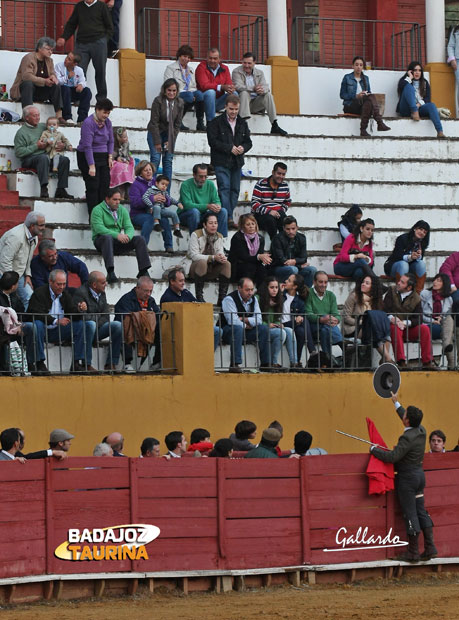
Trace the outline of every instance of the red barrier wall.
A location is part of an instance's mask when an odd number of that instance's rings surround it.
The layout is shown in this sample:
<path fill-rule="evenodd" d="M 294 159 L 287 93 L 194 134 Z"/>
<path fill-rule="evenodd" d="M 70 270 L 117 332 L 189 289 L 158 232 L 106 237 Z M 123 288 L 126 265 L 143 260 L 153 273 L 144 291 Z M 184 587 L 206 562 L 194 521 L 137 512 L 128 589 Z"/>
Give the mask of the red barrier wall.
<path fill-rule="evenodd" d="M 166 461 L 161 459 L 95 458 L 69 458 L 64 464 L 51 459 L 24 464 L 1 462 L 0 471 L 0 578 L 39 574 L 232 569 L 371 561 L 393 556 L 394 549 L 325 552 L 323 548 L 337 548 L 335 537 L 338 529 L 345 527 L 349 535 L 367 526 L 369 534 L 386 536 L 390 528 L 405 541 L 406 537 L 394 494 L 369 496 L 366 474 L 368 455 L 330 455 L 296 460 L 257 460 L 193 459 Z M 101 561 L 64 561 L 53 556 L 55 548 L 67 539 L 68 528 L 101 528 L 131 523 L 149 523 L 161 528 L 161 535 L 147 546 L 149 560 Z M 426 503 L 435 524 L 435 540 L 441 557 L 459 557 L 459 540 L 451 535 L 459 523 L 459 453 L 426 456 Z"/>

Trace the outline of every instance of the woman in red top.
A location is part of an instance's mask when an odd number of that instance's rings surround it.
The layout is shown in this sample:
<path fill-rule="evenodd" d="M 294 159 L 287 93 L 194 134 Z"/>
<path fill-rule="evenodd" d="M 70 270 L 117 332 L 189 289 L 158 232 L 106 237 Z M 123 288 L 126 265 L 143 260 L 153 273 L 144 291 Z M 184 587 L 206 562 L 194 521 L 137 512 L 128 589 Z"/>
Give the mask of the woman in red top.
<path fill-rule="evenodd" d="M 339 253 L 334 262 L 334 273 L 339 276 L 350 277 L 355 281 L 367 275 L 376 277 L 372 269 L 374 264 L 373 243 L 373 237 L 375 224 L 372 219 L 368 218 L 358 223 L 353 233 L 346 238 Z"/>

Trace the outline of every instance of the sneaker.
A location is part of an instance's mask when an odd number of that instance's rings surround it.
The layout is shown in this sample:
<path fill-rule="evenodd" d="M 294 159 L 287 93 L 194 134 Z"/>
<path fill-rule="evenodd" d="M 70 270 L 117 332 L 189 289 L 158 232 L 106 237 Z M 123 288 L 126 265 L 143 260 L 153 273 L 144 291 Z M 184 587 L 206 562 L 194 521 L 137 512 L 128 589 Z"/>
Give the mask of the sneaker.
<path fill-rule="evenodd" d="M 242 369 L 240 366 L 240 364 L 233 364 L 229 366 L 228 372 L 231 373 L 238 374 L 242 373 Z"/>
<path fill-rule="evenodd" d="M 158 223 L 154 225 L 154 230 L 157 232 L 161 233 L 162 231 L 162 229 L 159 223 Z"/>
<path fill-rule="evenodd" d="M 119 281 L 114 271 L 112 271 L 107 274 L 107 283 L 109 284 L 113 284 Z"/>
<path fill-rule="evenodd" d="M 173 233 L 173 235 L 177 237 L 178 238 L 183 238 L 183 235 L 181 231 L 179 230 L 181 229 L 175 229 Z"/>
<path fill-rule="evenodd" d="M 66 119 L 66 124 L 69 126 L 75 126 L 76 123 L 74 122 L 72 118 L 68 119 Z"/>
<path fill-rule="evenodd" d="M 124 372 L 129 373 L 134 373 L 136 372 L 133 366 L 129 363 L 124 365 Z"/>
<path fill-rule="evenodd" d="M 49 196 L 48 185 L 44 185 L 42 186 L 41 187 L 40 194 L 40 198 L 49 198 Z"/>
<path fill-rule="evenodd" d="M 74 200 L 74 196 L 69 194 L 68 193 L 65 188 L 59 188 L 56 190 L 55 197 L 55 198 L 60 199 Z"/>

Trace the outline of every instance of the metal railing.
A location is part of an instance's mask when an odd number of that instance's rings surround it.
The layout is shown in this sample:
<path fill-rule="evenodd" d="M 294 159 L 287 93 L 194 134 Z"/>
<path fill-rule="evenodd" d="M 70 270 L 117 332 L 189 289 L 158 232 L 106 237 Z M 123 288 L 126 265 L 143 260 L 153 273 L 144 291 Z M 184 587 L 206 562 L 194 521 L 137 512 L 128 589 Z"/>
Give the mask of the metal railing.
<path fill-rule="evenodd" d="M 103 314 L 65 314 L 70 319 L 67 325 L 59 322 L 53 327 L 46 324 L 48 315 L 26 315 L 23 320 L 21 333 L 7 341 L 3 334 L 0 361 L 4 369 L 0 374 L 14 376 L 54 374 L 67 374 L 74 371 L 80 374 L 95 374 L 93 368 L 99 373 L 111 374 L 121 372 L 134 373 L 163 372 L 171 372 L 176 371 L 174 320 L 174 314 L 166 311 L 156 313 L 156 325 L 154 343 L 146 345 L 139 340 L 136 331 L 130 340 L 126 340 L 125 320 L 131 313 L 111 315 Z M 171 363 L 166 367 L 163 355 L 165 343 L 172 354 Z M 170 322 L 166 336 L 164 332 L 165 322 Z M 39 361 L 45 363 L 45 368 L 37 365 Z"/>
<path fill-rule="evenodd" d="M 243 53 L 250 50 L 254 52 L 258 62 L 262 63 L 265 57 L 266 41 L 266 21 L 262 16 L 250 14 L 184 10 L 161 8 L 144 7 L 139 12 L 137 22 L 137 44 L 138 50 L 145 53 L 148 58 L 174 58 L 178 48 L 185 43 L 193 48 L 195 60 L 202 60 L 206 58 L 208 49 L 212 47 L 218 47 L 224 59 L 229 62 L 240 62 Z"/>
<path fill-rule="evenodd" d="M 382 360 L 381 345 L 384 341 L 376 342 L 374 334 L 371 330 L 362 331 L 362 327 L 364 315 L 352 315 L 355 320 L 355 328 L 350 327 L 342 314 L 337 325 L 337 330 L 322 329 L 327 326 L 317 321 L 308 321 L 306 315 L 294 315 L 291 322 L 283 323 L 280 316 L 275 328 L 267 326 L 268 315 L 260 313 L 258 324 L 250 329 L 242 328 L 242 336 L 237 334 L 238 315 L 234 313 L 234 323 L 225 319 L 222 313 L 216 313 L 214 317 L 215 345 L 215 370 L 228 370 L 237 363 L 241 370 L 273 372 L 302 372 L 332 369 L 340 371 L 361 370 L 367 371 L 376 368 Z M 397 344 L 390 347 L 393 362 L 405 358 L 409 369 L 419 369 L 423 366 L 420 342 L 421 334 L 420 329 L 415 327 L 411 332 L 407 329 L 403 330 L 403 352 L 397 350 Z M 452 348 L 451 353 L 454 360 L 454 369 L 458 368 L 457 350 L 459 334 L 454 327 L 450 344 Z M 446 368 L 447 362 L 445 351 L 441 350 L 437 356 L 437 364 L 439 368 Z M 421 315 L 421 325 L 426 325 L 430 331 L 431 342 L 442 342 L 438 339 L 432 339 L 432 324 L 423 324 Z M 385 336 L 386 342 L 392 342 L 390 329 Z M 300 329 L 302 324 L 305 328 L 307 321 L 312 331 Z M 456 324 L 457 315 L 444 315 L 453 319 Z M 413 319 L 413 313 L 408 318 Z"/>
<path fill-rule="evenodd" d="M 1 12 L 0 49 L 4 49 L 27 52 L 34 51 L 39 38 L 46 36 L 57 40 L 61 35 L 65 25 L 73 11 L 75 2 L 57 2 L 53 0 L 0 0 Z M 72 49 L 72 39 L 66 43 L 66 50 Z"/>
<path fill-rule="evenodd" d="M 411 60 L 418 60 L 422 62 L 425 57 L 425 30 L 417 23 L 393 21 L 311 17 L 296 17 L 292 22 L 291 45 L 291 57 L 298 60 L 299 64 L 305 66 L 342 67 L 351 67 L 352 59 L 358 55 L 362 56 L 376 69 L 404 70 Z"/>

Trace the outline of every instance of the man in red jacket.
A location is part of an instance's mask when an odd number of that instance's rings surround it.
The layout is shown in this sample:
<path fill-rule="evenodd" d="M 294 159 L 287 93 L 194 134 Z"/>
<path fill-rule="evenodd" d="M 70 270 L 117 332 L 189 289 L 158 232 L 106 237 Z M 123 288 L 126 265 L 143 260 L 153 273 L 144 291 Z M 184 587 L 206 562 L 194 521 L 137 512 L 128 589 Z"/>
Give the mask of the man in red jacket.
<path fill-rule="evenodd" d="M 201 62 L 196 69 L 195 75 L 198 89 L 204 94 L 204 104 L 207 123 L 215 117 L 216 112 L 224 108 L 226 103 L 226 98 L 228 94 L 237 94 L 231 78 L 231 74 L 229 68 L 220 61 L 220 52 L 218 48 L 210 48 L 207 54 L 207 60 Z"/>

